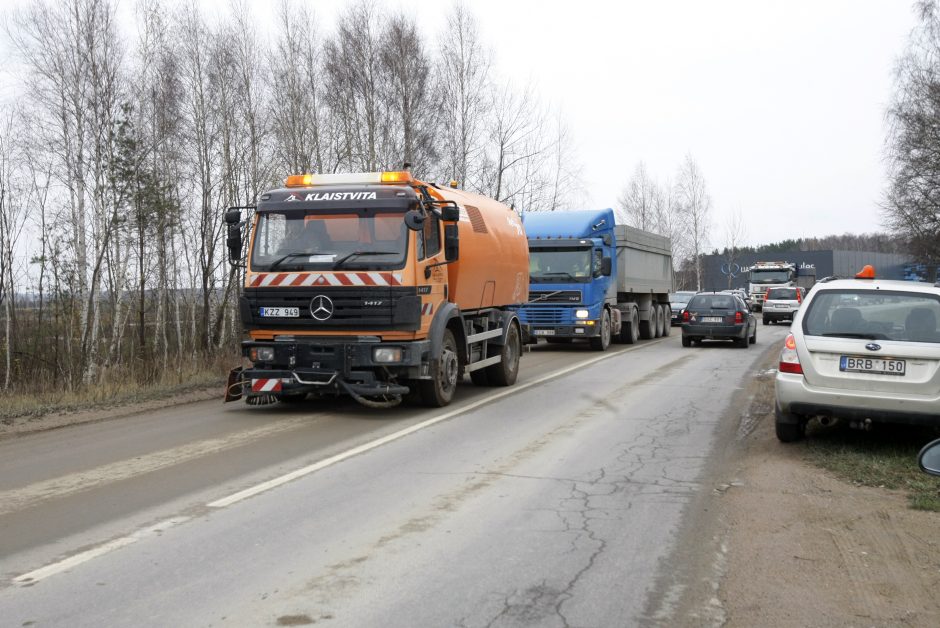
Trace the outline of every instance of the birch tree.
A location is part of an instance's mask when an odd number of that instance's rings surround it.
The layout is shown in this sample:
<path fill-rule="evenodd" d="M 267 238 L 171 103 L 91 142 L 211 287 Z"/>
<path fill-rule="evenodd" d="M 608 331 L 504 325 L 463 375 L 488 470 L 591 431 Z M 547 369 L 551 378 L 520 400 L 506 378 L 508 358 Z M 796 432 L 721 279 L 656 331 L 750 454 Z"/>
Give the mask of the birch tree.
<path fill-rule="evenodd" d="M 677 190 L 679 202 L 686 219 L 688 230 L 691 253 L 694 260 L 694 264 L 697 290 L 701 290 L 702 282 L 702 255 L 707 246 L 711 225 L 710 216 L 711 200 L 707 190 L 707 185 L 699 167 L 691 155 L 687 155 L 679 171 L 677 179 Z"/>

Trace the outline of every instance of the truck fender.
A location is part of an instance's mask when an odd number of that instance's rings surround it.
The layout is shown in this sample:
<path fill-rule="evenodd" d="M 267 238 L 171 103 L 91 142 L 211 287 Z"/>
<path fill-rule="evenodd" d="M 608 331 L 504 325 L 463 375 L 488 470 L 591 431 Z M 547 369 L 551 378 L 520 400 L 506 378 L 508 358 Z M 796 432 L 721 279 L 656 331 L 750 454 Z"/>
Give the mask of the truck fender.
<path fill-rule="evenodd" d="M 430 359 L 436 359 L 440 357 L 444 331 L 449 325 L 450 321 L 456 318 L 460 319 L 460 313 L 456 305 L 450 302 L 446 302 L 438 308 L 433 318 L 429 332 L 430 346 Z M 463 325 L 455 325 L 453 330 L 459 347 L 465 347 L 466 341 L 463 329 Z"/>
<path fill-rule="evenodd" d="M 616 335 L 620 333 L 622 323 L 620 310 L 615 307 L 605 306 L 605 308 L 609 313 L 611 320 L 611 336 Z"/>
<path fill-rule="evenodd" d="M 498 323 L 503 330 L 502 334 L 499 338 L 495 338 L 489 341 L 491 344 L 501 346 L 505 344 L 510 327 L 514 324 L 519 327 L 520 334 L 520 338 L 524 338 L 523 329 L 515 312 L 511 311 L 502 311 L 500 314 Z"/>

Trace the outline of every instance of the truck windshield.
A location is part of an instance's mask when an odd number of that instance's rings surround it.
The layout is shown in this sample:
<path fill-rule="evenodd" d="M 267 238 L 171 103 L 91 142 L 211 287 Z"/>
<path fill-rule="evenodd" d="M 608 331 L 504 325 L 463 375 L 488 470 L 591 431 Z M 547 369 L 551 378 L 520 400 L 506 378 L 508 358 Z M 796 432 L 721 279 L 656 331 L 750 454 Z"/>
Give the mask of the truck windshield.
<path fill-rule="evenodd" d="M 751 283 L 760 284 L 769 284 L 788 283 L 791 279 L 791 275 L 790 271 L 784 270 L 752 270 L 750 273 L 750 279 Z"/>
<path fill-rule="evenodd" d="M 365 210 L 338 210 L 334 213 L 318 210 L 314 212 L 292 211 L 259 213 L 251 257 L 251 270 L 310 269 L 366 268 L 396 269 L 404 266 L 408 237 L 403 213 Z"/>
<path fill-rule="evenodd" d="M 592 275 L 592 260 L 591 249 L 555 248 L 540 248 L 530 249 L 530 282 L 535 283 L 562 283 L 569 282 L 586 283 L 591 281 Z"/>

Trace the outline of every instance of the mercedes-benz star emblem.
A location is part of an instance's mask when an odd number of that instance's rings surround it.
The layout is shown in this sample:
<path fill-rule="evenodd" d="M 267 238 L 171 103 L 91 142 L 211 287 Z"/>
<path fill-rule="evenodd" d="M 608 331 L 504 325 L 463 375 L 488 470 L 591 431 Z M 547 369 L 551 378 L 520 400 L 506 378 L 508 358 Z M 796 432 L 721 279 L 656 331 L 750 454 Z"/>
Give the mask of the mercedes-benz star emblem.
<path fill-rule="evenodd" d="M 314 319 L 320 321 L 325 321 L 332 317 L 334 310 L 334 305 L 331 299 L 324 295 L 317 295 L 311 300 L 310 307 L 311 314 Z"/>
<path fill-rule="evenodd" d="M 876 343 L 869 343 L 865 345 L 865 349 L 872 351 L 877 351 L 881 349 L 880 345 Z"/>

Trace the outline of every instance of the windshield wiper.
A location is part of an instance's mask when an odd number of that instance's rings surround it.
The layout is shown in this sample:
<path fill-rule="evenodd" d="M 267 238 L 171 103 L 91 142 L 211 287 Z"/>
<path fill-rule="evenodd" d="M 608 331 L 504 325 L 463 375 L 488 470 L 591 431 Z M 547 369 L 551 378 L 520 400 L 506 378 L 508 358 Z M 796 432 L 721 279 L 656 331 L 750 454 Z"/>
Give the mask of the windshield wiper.
<path fill-rule="evenodd" d="M 316 251 L 312 252 L 308 251 L 299 251 L 295 252 L 288 253 L 277 259 L 269 265 L 269 270 L 273 270 L 283 262 L 288 259 L 293 257 L 297 257 L 307 255 L 316 255 L 320 253 Z"/>
<path fill-rule="evenodd" d="M 887 339 L 888 336 L 878 333 L 869 333 L 847 332 L 830 332 L 821 334 L 824 337 L 839 337 L 863 339 L 873 340 L 880 339 Z"/>
<path fill-rule="evenodd" d="M 375 255 L 394 255 L 398 254 L 398 251 L 355 251 L 347 254 L 334 262 L 333 269 L 338 269 L 348 260 L 353 257 Z"/>

